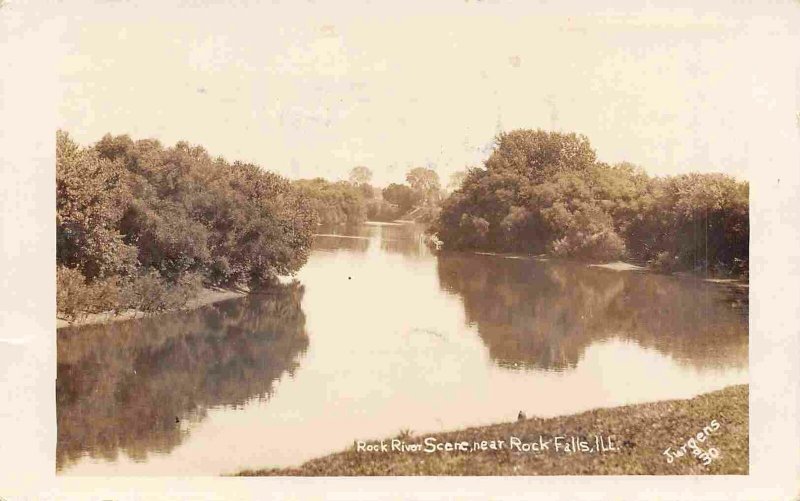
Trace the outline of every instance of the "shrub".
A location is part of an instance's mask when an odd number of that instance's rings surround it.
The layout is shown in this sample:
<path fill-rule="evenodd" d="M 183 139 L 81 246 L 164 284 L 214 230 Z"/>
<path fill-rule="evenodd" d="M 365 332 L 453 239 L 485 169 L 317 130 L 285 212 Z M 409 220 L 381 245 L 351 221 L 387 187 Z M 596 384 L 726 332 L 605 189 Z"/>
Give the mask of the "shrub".
<path fill-rule="evenodd" d="M 661 251 L 656 254 L 654 258 L 648 261 L 648 265 L 653 269 L 665 273 L 671 273 L 681 268 L 681 264 L 678 257 L 667 251 Z"/>
<path fill-rule="evenodd" d="M 625 254 L 625 244 L 621 237 L 611 230 L 607 230 L 599 233 L 590 235 L 580 232 L 571 232 L 567 235 L 552 242 L 550 246 L 550 251 L 554 256 L 577 258 L 586 260 L 607 262 L 622 258 Z"/>
<path fill-rule="evenodd" d="M 81 314 L 114 311 L 118 309 L 120 304 L 120 288 L 116 277 L 96 280 L 91 283 L 87 283 L 86 279 L 78 269 L 59 266 L 57 270 L 57 310 L 59 314 L 69 319 L 75 319 Z"/>
<path fill-rule="evenodd" d="M 171 282 L 161 276 L 153 270 L 130 281 L 124 289 L 124 307 L 145 312 L 157 312 L 180 308 L 186 305 L 186 303 L 197 296 L 202 287 L 202 278 L 196 274 L 185 274 L 176 282 Z"/>
<path fill-rule="evenodd" d="M 366 212 L 368 220 L 377 221 L 392 221 L 398 218 L 401 214 L 397 206 L 384 200 L 376 199 L 367 200 Z"/>
<path fill-rule="evenodd" d="M 439 207 L 435 205 L 427 205 L 420 207 L 415 216 L 415 220 L 421 223 L 430 224 L 437 220 L 441 211 Z"/>
<path fill-rule="evenodd" d="M 57 311 L 64 316 L 71 319 L 75 317 L 83 308 L 88 302 L 88 292 L 83 275 L 77 269 L 60 266 L 57 269 L 57 289 L 56 293 L 57 305 Z"/>

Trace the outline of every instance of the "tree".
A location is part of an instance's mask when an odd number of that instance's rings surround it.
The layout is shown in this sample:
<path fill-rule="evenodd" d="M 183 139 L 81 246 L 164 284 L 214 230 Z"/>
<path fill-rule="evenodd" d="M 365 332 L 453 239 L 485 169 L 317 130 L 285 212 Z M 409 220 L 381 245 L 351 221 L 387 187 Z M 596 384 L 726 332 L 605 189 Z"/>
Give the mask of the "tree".
<path fill-rule="evenodd" d="M 723 174 L 705 174 L 692 173 L 650 180 L 648 190 L 642 197 L 639 212 L 625 230 L 629 244 L 640 259 L 649 261 L 664 269 L 676 268 L 693 269 L 714 274 L 737 273 L 747 273 L 749 257 L 749 184 Z"/>
<path fill-rule="evenodd" d="M 393 204 L 396 204 L 401 215 L 407 212 L 421 200 L 420 194 L 405 184 L 392 183 L 382 190 L 383 199 Z"/>
<path fill-rule="evenodd" d="M 583 170 L 593 165 L 597 159 L 587 137 L 573 133 L 548 132 L 541 130 L 531 130 L 521 129 L 499 134 L 495 140 L 495 149 L 485 164 L 487 169 L 494 172 L 509 171 L 522 175 L 533 181 L 541 181 L 554 172 Z"/>
<path fill-rule="evenodd" d="M 95 305 L 83 305 L 83 312 L 97 307 L 100 296 L 111 297 L 115 283 L 126 289 L 118 297 L 143 296 L 136 291 L 151 290 L 145 296 L 162 295 L 168 305 L 188 298 L 182 291 L 192 290 L 199 279 L 215 285 L 246 283 L 253 285 L 274 283 L 276 276 L 294 274 L 307 261 L 318 216 L 310 199 L 286 179 L 254 165 L 211 157 L 202 147 L 180 142 L 168 149 L 151 140 L 134 141 L 126 136 L 106 136 L 90 148 L 81 148 L 60 131 L 57 135 L 57 262 L 60 267 L 78 271 L 82 276 L 60 269 L 62 291 L 79 291 Z M 356 210 L 365 211 L 362 198 L 356 187 L 342 181 L 356 201 Z M 75 304 L 68 297 L 59 297 L 60 304 Z"/>
<path fill-rule="evenodd" d="M 350 170 L 349 176 L 349 180 L 351 184 L 357 185 L 368 184 L 371 180 L 373 175 L 372 171 L 368 168 L 364 166 L 357 166 Z"/>
<path fill-rule="evenodd" d="M 464 181 L 467 177 L 467 173 L 466 169 L 461 171 L 457 171 L 450 175 L 449 181 L 447 187 L 448 191 L 452 192 L 460 188 Z"/>
<path fill-rule="evenodd" d="M 422 194 L 423 200 L 428 203 L 435 202 L 438 198 L 440 187 L 439 175 L 432 169 L 421 167 L 417 167 L 409 171 L 406 175 L 406 181 L 412 188 Z"/>
<path fill-rule="evenodd" d="M 498 135 L 496 147 L 482 169 L 470 169 L 459 188 L 446 199 L 433 229 L 447 248 L 543 253 L 588 260 L 612 260 L 627 256 L 670 269 L 685 268 L 718 274 L 747 273 L 749 228 L 748 185 L 723 174 L 692 174 L 650 179 L 641 168 L 625 162 L 612 166 L 596 161 L 594 152 L 585 136 L 539 131 L 520 130 Z"/>
<path fill-rule="evenodd" d="M 342 181 L 332 183 L 322 178 L 297 180 L 293 182 L 294 187 L 304 196 L 307 206 L 317 217 L 319 222 L 323 224 L 358 224 L 367 219 L 367 207 L 365 198 L 361 189 L 349 183 Z"/>
<path fill-rule="evenodd" d="M 374 187 L 368 183 L 363 183 L 358 186 L 359 190 L 363 197 L 368 200 L 376 198 L 379 198 L 380 194 L 380 190 Z"/>
<path fill-rule="evenodd" d="M 78 269 L 88 279 L 100 278 L 117 274 L 130 274 L 135 263 L 135 248 L 126 245 L 116 227 L 127 207 L 130 195 L 124 184 L 124 172 L 120 165 L 98 155 L 94 150 L 81 148 L 64 131 L 57 131 L 56 169 L 56 220 L 57 264 Z"/>

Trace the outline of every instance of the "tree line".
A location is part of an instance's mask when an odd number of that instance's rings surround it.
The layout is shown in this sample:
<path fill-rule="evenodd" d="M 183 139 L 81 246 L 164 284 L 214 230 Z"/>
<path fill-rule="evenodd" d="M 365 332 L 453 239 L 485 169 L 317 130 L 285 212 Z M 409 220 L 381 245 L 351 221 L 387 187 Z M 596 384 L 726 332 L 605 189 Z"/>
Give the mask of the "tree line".
<path fill-rule="evenodd" d="M 57 202 L 57 307 L 65 315 L 133 308 L 148 311 L 170 309 L 181 305 L 196 295 L 203 285 L 247 284 L 257 287 L 273 283 L 277 275 L 293 274 L 308 260 L 317 216 L 303 195 L 286 179 L 253 165 L 211 157 L 203 148 L 183 142 L 166 148 L 157 141 L 107 135 L 90 147 L 80 147 L 64 131 L 57 132 L 56 198 Z"/>
<path fill-rule="evenodd" d="M 263 287 L 274 283 L 278 275 L 289 275 L 299 270 L 308 258 L 314 233 L 319 224 L 357 224 L 368 220 L 392 221 L 417 208 L 426 209 L 416 219 L 431 221 L 435 216 L 442 195 L 436 171 L 424 168 L 412 169 L 406 176 L 407 184 L 392 184 L 382 190 L 370 184 L 372 172 L 362 165 L 351 170 L 349 181 L 332 182 L 320 178 L 291 181 L 254 165 L 211 156 L 204 148 L 183 142 L 167 148 L 155 140 L 132 140 L 128 135 L 106 136 L 91 146 L 81 147 L 63 131 L 57 131 L 56 180 L 57 306 L 60 313 L 70 318 L 83 313 L 130 310 L 155 311 L 173 309 L 196 297 L 203 286 L 235 286 Z"/>
<path fill-rule="evenodd" d="M 411 219 L 428 223 L 447 249 L 547 254 L 590 261 L 633 260 L 664 270 L 692 270 L 714 274 L 747 274 L 749 256 L 749 184 L 723 174 L 686 174 L 653 178 L 629 162 L 611 165 L 599 161 L 586 136 L 538 130 L 518 130 L 497 135 L 495 148 L 483 166 L 454 174 L 448 187 L 454 191 L 448 195 L 434 170 L 420 166 L 407 172 L 404 184 L 393 183 L 381 189 L 371 184 L 372 172 L 365 166 L 353 167 L 348 180 L 333 182 L 320 178 L 291 181 L 250 163 L 229 162 L 185 141 L 168 148 L 155 141 L 108 135 L 89 147 L 78 146 L 65 131 L 57 132 L 57 309 L 65 314 L 131 309 L 148 311 L 172 309 L 195 297 L 201 287 L 246 284 L 257 288 L 274 283 L 277 276 L 293 274 L 307 261 L 318 224 L 357 224 L 367 220 Z"/>
<path fill-rule="evenodd" d="M 516 130 L 497 135 L 494 151 L 481 168 L 470 169 L 458 189 L 442 202 L 441 212 L 432 229 L 442 241 L 445 249 L 474 250 L 544 254 L 592 261 L 633 260 L 667 271 L 688 270 L 718 275 L 747 273 L 749 257 L 749 184 L 727 175 L 694 173 L 651 178 L 640 168 L 628 163 L 611 165 L 598 161 L 588 139 L 583 135 L 535 130 Z"/>
<path fill-rule="evenodd" d="M 407 217 L 423 222 L 432 222 L 438 215 L 438 207 L 445 194 L 440 185 L 439 175 L 431 168 L 417 167 L 408 171 L 405 177 L 406 183 L 392 183 L 382 189 L 371 184 L 372 172 L 367 166 L 357 166 L 350 170 L 348 181 L 329 181 L 322 178 L 296 180 L 292 183 L 304 194 L 318 216 L 320 224 L 329 225 L 343 224 L 348 225 L 360 224 L 366 221 L 393 221 Z"/>

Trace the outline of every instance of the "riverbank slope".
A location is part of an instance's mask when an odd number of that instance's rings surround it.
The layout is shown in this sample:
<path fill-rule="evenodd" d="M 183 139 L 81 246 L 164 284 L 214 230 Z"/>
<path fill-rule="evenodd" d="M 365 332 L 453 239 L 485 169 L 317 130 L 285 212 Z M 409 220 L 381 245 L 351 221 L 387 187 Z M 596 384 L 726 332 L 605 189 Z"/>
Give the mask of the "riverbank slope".
<path fill-rule="evenodd" d="M 225 300 L 244 296 L 248 294 L 247 290 L 239 289 L 227 289 L 203 288 L 197 297 L 189 301 L 182 307 L 177 310 L 170 310 L 162 312 L 148 313 L 138 310 L 128 310 L 116 313 L 112 312 L 95 313 L 82 315 L 73 320 L 57 317 L 57 328 L 108 323 L 139 318 L 149 315 L 157 315 L 163 313 L 168 313 L 181 310 L 189 310 L 198 308 L 206 305 Z"/>
<path fill-rule="evenodd" d="M 444 433 L 401 437 L 404 444 L 423 443 L 427 437 L 434 437 L 438 443 L 476 442 L 498 440 L 505 440 L 505 448 L 475 452 L 375 452 L 357 451 L 355 447 L 307 462 L 296 468 L 252 470 L 241 472 L 240 476 L 344 476 L 467 475 L 473 476 L 496 475 L 627 475 L 635 474 L 656 475 L 749 474 L 749 386 L 737 385 L 689 399 L 665 401 L 589 411 L 574 415 L 547 419 L 535 418 Z M 600 452 L 574 452 L 554 451 L 555 436 L 564 436 L 562 443 L 571 442 L 572 437 L 585 439 L 591 448 L 597 443 L 595 437 L 612 438 L 612 446 L 619 450 Z M 704 452 L 714 447 L 720 455 L 706 465 L 686 447 L 686 454 L 669 462 L 664 452 L 668 447 L 675 451 L 699 434 L 703 434 L 705 440 L 696 443 Z M 550 439 L 549 449 L 541 452 L 523 452 L 509 448 L 510 437 L 514 437 L 525 443 L 540 443 L 540 435 L 545 443 Z M 391 437 L 383 441 L 390 445 Z"/>

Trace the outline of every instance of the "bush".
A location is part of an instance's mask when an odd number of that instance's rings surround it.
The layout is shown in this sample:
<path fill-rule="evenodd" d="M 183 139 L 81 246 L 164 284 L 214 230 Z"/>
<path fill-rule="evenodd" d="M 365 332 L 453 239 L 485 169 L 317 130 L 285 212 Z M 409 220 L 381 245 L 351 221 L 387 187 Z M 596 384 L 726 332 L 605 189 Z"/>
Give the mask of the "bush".
<path fill-rule="evenodd" d="M 435 222 L 438 218 L 441 211 L 441 208 L 435 205 L 430 204 L 420 207 L 415 216 L 415 220 L 421 223 L 428 224 Z"/>
<path fill-rule="evenodd" d="M 401 214 L 397 206 L 384 200 L 376 199 L 367 200 L 366 212 L 368 220 L 377 221 L 392 221 L 398 218 Z"/>
<path fill-rule="evenodd" d="M 57 269 L 57 312 L 65 318 L 74 319 L 82 314 L 114 311 L 119 308 L 121 291 L 116 277 L 97 280 L 88 284 L 82 273 L 77 269 L 60 266 Z"/>
<path fill-rule="evenodd" d="M 57 289 L 56 293 L 57 305 L 57 311 L 68 318 L 74 318 L 83 308 L 88 302 L 88 292 L 83 275 L 76 269 L 59 266 L 57 269 Z"/>
<path fill-rule="evenodd" d="M 189 301 L 196 298 L 203 286 L 202 275 L 189 273 L 182 275 L 177 281 L 169 281 L 153 270 L 146 274 L 128 280 L 121 284 L 116 277 L 88 282 L 78 269 L 59 266 L 57 270 L 57 311 L 60 316 L 72 320 L 86 314 L 111 312 L 116 313 L 129 309 L 147 312 L 163 311 L 182 307 Z"/>
<path fill-rule="evenodd" d="M 654 258 L 648 261 L 648 265 L 653 269 L 665 273 L 671 273 L 681 268 L 681 264 L 678 257 L 667 251 L 661 251 L 656 254 Z"/>
<path fill-rule="evenodd" d="M 621 237 L 612 231 L 604 231 L 596 234 L 590 235 L 579 232 L 572 232 L 565 236 L 552 242 L 550 246 L 550 251 L 553 255 L 561 257 L 579 258 L 586 260 L 607 262 L 622 258 L 625 254 L 625 244 Z"/>
<path fill-rule="evenodd" d="M 134 279 L 128 283 L 124 290 L 122 304 L 126 308 L 146 312 L 157 312 L 180 308 L 186 305 L 189 300 L 196 298 L 202 287 L 202 278 L 196 274 L 185 274 L 176 282 L 171 282 L 161 276 L 155 271 L 151 271 Z"/>

